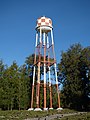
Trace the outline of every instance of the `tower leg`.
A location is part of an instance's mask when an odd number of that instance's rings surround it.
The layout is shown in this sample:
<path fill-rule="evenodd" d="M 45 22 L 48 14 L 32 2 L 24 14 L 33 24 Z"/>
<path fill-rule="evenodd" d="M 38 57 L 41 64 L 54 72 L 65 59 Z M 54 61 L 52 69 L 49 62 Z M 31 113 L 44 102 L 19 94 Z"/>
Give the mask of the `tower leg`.
<path fill-rule="evenodd" d="M 39 107 L 40 99 L 40 71 L 41 57 L 41 52 L 42 42 L 41 38 L 42 40 L 42 32 L 40 28 L 40 36 L 39 43 L 40 43 L 38 47 L 38 56 L 39 54 L 38 58 L 39 56 L 38 61 L 38 77 L 36 91 L 36 107 L 35 111 L 41 111 L 41 108 L 39 108 L 40 106 Z"/>
<path fill-rule="evenodd" d="M 44 110 L 47 110 L 46 105 L 46 84 L 44 84 Z"/>
<path fill-rule="evenodd" d="M 47 110 L 46 105 L 46 65 L 44 63 L 44 110 Z"/>
<path fill-rule="evenodd" d="M 39 97 L 40 93 L 39 95 L 40 91 L 40 61 L 38 64 L 38 78 L 37 82 L 36 95 L 36 104 L 37 106 L 35 107 L 39 108 Z"/>
<path fill-rule="evenodd" d="M 51 85 L 49 86 L 50 92 L 50 108 L 48 109 L 53 109 L 52 106 L 52 90 Z"/>
<path fill-rule="evenodd" d="M 56 82 L 56 86 L 58 97 L 58 110 L 60 107 L 60 97 L 58 88 L 58 84 L 57 73 L 56 67 L 56 63 L 54 64 L 55 70 Z"/>
<path fill-rule="evenodd" d="M 32 85 L 32 94 L 31 103 L 31 107 L 33 110 L 33 102 L 34 90 L 34 85 Z"/>
<path fill-rule="evenodd" d="M 52 49 L 54 57 L 54 63 L 55 61 L 54 65 L 55 71 L 56 82 L 56 86 L 58 97 L 58 110 L 60 107 L 60 97 L 58 89 L 58 81 L 57 76 L 56 63 L 55 54 L 54 50 L 54 46 L 53 33 L 51 29 L 51 33 L 52 43 Z"/>
<path fill-rule="evenodd" d="M 60 108 L 60 97 L 58 89 L 58 84 L 56 84 L 57 91 L 58 97 L 58 108 Z"/>
<path fill-rule="evenodd" d="M 33 79 L 32 90 L 31 103 L 31 108 L 29 108 L 29 110 L 33 110 L 33 102 L 34 92 L 34 88 L 35 76 L 35 66 L 34 66 L 33 73 Z M 38 31 L 36 34 L 36 39 L 35 50 L 34 61 L 34 65 L 36 64 L 36 49 L 38 41 Z"/>
<path fill-rule="evenodd" d="M 32 88 L 31 101 L 31 108 L 27 109 L 30 110 L 28 111 L 33 110 L 33 103 L 34 91 L 34 87 L 35 75 L 35 67 L 34 65 L 33 75 L 33 79 Z"/>
<path fill-rule="evenodd" d="M 51 82 L 50 71 L 50 67 L 48 67 L 49 69 L 49 84 L 50 96 L 50 108 L 48 109 L 53 109 L 52 106 L 52 93 Z"/>
<path fill-rule="evenodd" d="M 46 35 L 44 31 L 43 35 L 43 39 L 44 51 L 44 110 L 47 110 L 46 105 L 46 40 L 45 42 Z"/>

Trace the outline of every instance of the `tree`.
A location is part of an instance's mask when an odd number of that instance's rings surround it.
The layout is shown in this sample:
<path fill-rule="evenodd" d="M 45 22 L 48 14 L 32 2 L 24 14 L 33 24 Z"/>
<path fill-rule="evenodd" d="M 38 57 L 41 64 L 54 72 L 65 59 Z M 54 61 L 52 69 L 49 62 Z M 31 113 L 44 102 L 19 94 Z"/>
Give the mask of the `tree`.
<path fill-rule="evenodd" d="M 27 56 L 25 61 L 26 65 L 26 73 L 29 79 L 28 84 L 28 89 L 29 87 L 28 91 L 29 95 L 28 93 L 29 97 L 29 103 L 31 103 L 31 97 L 32 89 L 33 75 L 33 70 L 34 58 L 34 54 L 30 55 L 28 58 Z M 29 106 L 30 108 L 30 105 Z"/>
<path fill-rule="evenodd" d="M 26 65 L 24 65 L 20 67 L 19 70 L 18 84 L 17 89 L 18 87 L 17 91 L 18 89 L 17 95 L 17 99 L 19 111 L 21 109 L 27 109 L 29 105 L 29 101 L 30 103 L 29 98 L 29 93 L 30 95 L 29 91 L 30 87 L 29 89 L 29 78 L 26 73 L 27 69 L 26 71 Z"/>
<path fill-rule="evenodd" d="M 63 97 L 62 101 L 64 106 L 67 107 L 73 108 L 77 109 L 86 108 L 85 105 L 85 99 L 89 99 L 88 95 L 89 95 L 89 92 L 87 96 L 87 94 L 86 94 L 88 90 L 90 92 L 88 89 L 90 88 L 86 86 L 89 86 L 90 85 L 89 82 L 85 82 L 87 81 L 86 76 L 88 70 L 88 74 L 90 74 L 90 59 L 89 61 L 90 57 L 90 49 L 86 48 L 81 48 L 83 47 L 79 44 L 74 44 L 76 45 L 72 45 L 67 51 L 68 52 L 62 52 L 62 58 L 60 64 L 58 65 L 60 73 L 59 74 L 59 81 L 62 82 L 63 86 L 62 91 Z M 88 75 L 88 79 L 89 81 L 89 77 Z M 84 73 L 84 74 L 81 73 L 85 72 Z M 85 52 L 86 50 L 87 52 Z M 88 56 L 87 53 L 88 52 Z M 84 91 L 86 90 L 86 92 Z M 83 79 L 84 78 L 86 79 Z M 87 91 L 86 89 L 87 88 Z"/>
<path fill-rule="evenodd" d="M 3 75 L 5 70 L 5 66 L 2 60 L 0 60 L 0 108 L 2 108 L 4 103 L 4 97 L 3 99 L 4 91 L 4 87 L 5 85 Z"/>
<path fill-rule="evenodd" d="M 83 89 L 83 106 L 86 108 L 88 108 L 90 104 L 90 47 L 87 47 L 83 49 L 80 57 L 80 65 L 79 63 L 80 71 L 80 78 L 82 79 L 83 83 L 82 85 Z"/>

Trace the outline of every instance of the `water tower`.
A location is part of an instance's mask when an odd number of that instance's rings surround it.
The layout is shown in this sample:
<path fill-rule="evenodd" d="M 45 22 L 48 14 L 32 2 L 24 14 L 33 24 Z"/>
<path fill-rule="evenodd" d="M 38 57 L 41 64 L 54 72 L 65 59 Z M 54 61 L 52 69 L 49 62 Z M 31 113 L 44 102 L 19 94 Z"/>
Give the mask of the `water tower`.
<path fill-rule="evenodd" d="M 46 95 L 47 88 L 47 84 L 49 87 L 49 94 L 50 104 L 49 109 L 53 109 L 53 103 L 52 98 L 53 100 L 52 93 L 52 82 L 53 84 L 51 77 L 52 79 L 52 75 L 51 73 L 53 68 L 54 74 L 55 72 L 53 79 L 55 79 L 56 88 L 57 94 L 57 101 L 58 105 L 57 109 L 61 109 L 60 106 L 60 95 L 59 95 L 60 93 L 58 89 L 58 81 L 57 76 L 56 61 L 54 47 L 53 30 L 52 21 L 51 19 L 44 16 L 45 17 L 41 17 L 37 19 L 36 31 L 36 35 L 35 52 L 34 60 L 33 71 L 33 76 L 32 93 L 31 104 L 31 108 L 29 108 L 29 110 L 33 110 L 34 108 L 33 103 L 34 105 L 34 98 L 36 98 L 36 106 L 35 110 L 37 111 L 41 110 L 40 105 L 40 87 L 42 83 L 41 84 L 41 79 L 43 79 L 43 101 L 44 99 L 43 104 L 43 110 L 47 110 L 47 93 Z M 42 72 L 43 74 L 40 73 Z"/>

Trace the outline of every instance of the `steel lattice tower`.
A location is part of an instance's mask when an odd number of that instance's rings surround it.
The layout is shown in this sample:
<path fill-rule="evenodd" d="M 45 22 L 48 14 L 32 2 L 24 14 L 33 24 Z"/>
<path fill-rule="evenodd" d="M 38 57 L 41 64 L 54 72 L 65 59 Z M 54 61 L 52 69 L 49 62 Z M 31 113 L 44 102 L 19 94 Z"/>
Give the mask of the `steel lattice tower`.
<path fill-rule="evenodd" d="M 36 35 L 35 52 L 33 70 L 33 77 L 32 90 L 31 107 L 29 110 L 33 110 L 34 97 L 36 97 L 36 106 L 35 110 L 41 110 L 40 105 L 39 107 L 40 99 L 40 85 L 42 76 L 41 75 L 41 70 L 42 68 L 43 75 L 43 79 L 44 83 L 43 81 L 44 98 L 44 104 L 43 109 L 46 110 L 47 110 L 46 101 L 46 91 L 47 87 L 46 89 L 47 83 L 47 77 L 48 75 L 48 80 L 50 95 L 50 104 L 49 109 L 53 109 L 52 100 L 52 83 L 51 76 L 52 78 L 51 72 L 52 66 L 53 66 L 55 74 L 55 81 L 57 92 L 57 94 L 58 98 L 57 96 L 58 108 L 56 109 L 60 109 L 60 97 L 58 87 L 57 71 L 56 66 L 56 61 L 54 47 L 53 33 L 52 20 L 49 18 L 45 17 L 41 17 L 37 19 L 36 34 Z M 36 86 L 36 96 L 34 95 L 35 87 Z M 35 77 L 36 75 L 37 77 Z M 37 78 L 37 80 L 35 79 Z M 36 84 L 35 83 L 36 80 Z"/>

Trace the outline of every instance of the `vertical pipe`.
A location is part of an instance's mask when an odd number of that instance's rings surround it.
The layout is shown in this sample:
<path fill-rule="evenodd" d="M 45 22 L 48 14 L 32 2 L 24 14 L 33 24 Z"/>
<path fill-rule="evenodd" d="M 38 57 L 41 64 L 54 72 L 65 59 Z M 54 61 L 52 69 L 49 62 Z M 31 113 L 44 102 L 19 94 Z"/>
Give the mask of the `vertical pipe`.
<path fill-rule="evenodd" d="M 44 39 L 43 41 L 44 45 L 44 109 L 46 109 L 46 62 L 45 64 L 46 60 L 46 49 L 45 36 L 45 32 L 43 33 L 44 37 L 43 35 Z"/>
<path fill-rule="evenodd" d="M 53 46 L 54 42 L 53 37 L 53 32 L 51 27 L 51 32 L 52 44 Z"/>
<path fill-rule="evenodd" d="M 36 42 L 35 47 L 37 47 L 38 39 L 38 33 L 36 33 Z"/>
<path fill-rule="evenodd" d="M 33 74 L 33 78 L 32 91 L 32 95 L 31 104 L 31 108 L 33 108 L 33 103 L 34 91 L 34 87 L 35 75 L 35 65 L 34 67 Z"/>
<path fill-rule="evenodd" d="M 45 37 L 46 39 L 45 31 L 43 34 L 43 42 L 44 48 L 46 44 Z"/>
<path fill-rule="evenodd" d="M 40 41 L 38 42 L 42 43 L 42 31 L 40 27 Z"/>
<path fill-rule="evenodd" d="M 48 35 L 47 33 L 47 48 L 49 48 L 49 44 Z"/>
<path fill-rule="evenodd" d="M 56 62 L 56 60 L 54 48 L 54 43 L 53 36 L 53 32 L 51 28 L 51 35 L 52 45 L 52 49 L 54 57 L 54 62 Z"/>
<path fill-rule="evenodd" d="M 56 67 L 56 63 L 54 63 L 55 71 L 56 83 L 57 84 L 58 84 L 57 73 Z"/>

